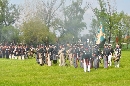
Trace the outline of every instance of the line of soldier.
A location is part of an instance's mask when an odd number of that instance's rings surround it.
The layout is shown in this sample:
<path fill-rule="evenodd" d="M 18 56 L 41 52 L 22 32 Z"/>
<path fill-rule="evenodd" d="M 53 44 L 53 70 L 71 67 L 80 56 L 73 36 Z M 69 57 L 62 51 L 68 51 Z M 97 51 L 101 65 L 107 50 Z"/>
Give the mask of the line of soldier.
<path fill-rule="evenodd" d="M 0 58 L 14 59 L 24 59 L 22 60 L 29 58 L 30 54 L 32 57 L 33 54 L 34 49 L 33 51 L 34 48 L 32 47 L 27 47 L 29 46 L 18 44 L 20 45 L 14 45 L 10 44 L 12 45 L 0 45 Z"/>
<path fill-rule="evenodd" d="M 90 72 L 90 69 L 94 67 L 97 70 L 99 67 L 99 63 L 101 63 L 101 61 L 103 58 L 104 68 L 109 68 L 107 67 L 112 65 L 112 57 L 114 54 L 116 58 L 114 58 L 115 66 L 115 67 L 119 67 L 119 62 L 121 55 L 121 50 L 119 46 L 120 45 L 116 45 L 116 47 L 114 50 L 111 45 L 107 45 L 107 44 L 104 45 L 104 49 L 102 51 L 100 50 L 99 49 L 98 45 L 93 46 L 87 45 L 89 46 L 84 46 L 83 44 L 77 45 L 73 45 L 67 44 L 66 46 L 64 45 L 60 45 L 58 49 L 58 47 L 53 45 L 49 45 L 49 47 L 43 46 L 37 47 L 37 57 L 36 59 L 37 63 L 41 65 L 46 64 L 49 66 L 53 65 L 52 64 L 52 59 L 54 64 L 58 63 L 57 60 L 59 60 L 59 66 L 63 66 L 68 65 L 66 62 L 66 60 L 69 60 L 69 64 L 70 66 L 74 66 L 76 69 L 78 66 L 78 65 L 83 68 L 84 68 L 85 73 L 86 71 Z"/>
<path fill-rule="evenodd" d="M 42 66 L 42 65 L 47 64 L 49 66 L 51 66 L 52 64 L 51 60 L 52 61 L 53 59 L 53 63 L 56 64 L 57 62 L 57 60 L 58 56 L 57 58 L 58 54 L 58 48 L 56 46 L 52 45 L 47 46 L 40 44 L 42 45 L 38 45 L 36 49 L 36 62 Z"/>
<path fill-rule="evenodd" d="M 115 67 L 119 67 L 119 63 L 121 55 L 121 50 L 118 44 L 115 49 L 112 49 L 111 45 L 104 45 L 104 49 L 102 51 L 100 50 L 99 49 L 98 45 L 92 46 L 88 45 L 86 46 L 82 44 L 76 45 L 78 44 L 73 45 L 67 44 L 66 46 L 64 45 L 57 46 L 53 45 L 46 46 L 44 45 L 38 45 L 36 48 L 24 46 L 25 45 L 16 45 L 4 46 L 0 45 L 0 57 L 2 58 L 7 57 L 5 58 L 16 59 L 24 59 L 28 58 L 29 55 L 33 56 L 33 54 L 36 54 L 36 62 L 42 66 L 42 65 L 47 64 L 48 66 L 52 66 L 52 64 L 56 64 L 59 63 L 59 66 L 63 66 L 67 65 L 74 66 L 76 69 L 78 66 L 78 65 L 84 69 L 84 72 L 88 71 L 89 73 L 91 68 L 95 68 L 97 70 L 99 67 L 99 63 L 101 63 L 101 59 L 103 59 L 104 67 L 105 68 L 107 68 L 112 65 L 112 57 L 115 50 L 115 54 L 114 54 L 116 58 L 113 59 L 115 63 Z M 67 64 L 66 60 L 69 60 L 69 64 Z"/>

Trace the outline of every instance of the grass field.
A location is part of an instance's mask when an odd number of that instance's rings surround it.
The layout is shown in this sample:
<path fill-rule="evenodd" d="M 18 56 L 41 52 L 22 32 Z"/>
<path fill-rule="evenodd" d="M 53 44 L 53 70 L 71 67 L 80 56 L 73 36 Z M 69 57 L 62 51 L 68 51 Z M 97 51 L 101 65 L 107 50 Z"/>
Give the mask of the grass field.
<path fill-rule="evenodd" d="M 101 67 L 97 70 L 91 69 L 91 72 L 88 73 L 88 72 L 85 73 L 82 68 L 78 67 L 79 68 L 69 67 L 71 66 L 65 67 L 59 67 L 58 65 L 54 65 L 50 67 L 46 66 L 40 66 L 36 63 L 35 59 L 19 60 L 0 59 L 0 86 L 130 86 L 130 51 L 123 51 L 122 54 L 120 65 L 121 63 L 120 68 L 114 68 L 114 63 L 113 66 L 107 69 L 104 69 L 101 63 Z"/>

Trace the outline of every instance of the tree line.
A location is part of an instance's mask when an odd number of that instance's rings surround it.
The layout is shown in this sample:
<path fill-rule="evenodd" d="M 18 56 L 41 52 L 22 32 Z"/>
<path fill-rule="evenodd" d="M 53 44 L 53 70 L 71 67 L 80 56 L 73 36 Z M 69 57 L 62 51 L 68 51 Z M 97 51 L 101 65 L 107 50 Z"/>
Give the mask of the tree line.
<path fill-rule="evenodd" d="M 72 43 L 78 41 L 78 39 L 82 37 L 83 40 L 86 40 L 87 38 L 91 39 L 92 42 L 94 37 L 96 37 L 97 30 L 99 29 L 99 25 L 101 21 L 104 27 L 107 41 L 109 43 L 117 41 L 120 43 L 123 42 L 129 43 L 130 39 L 129 35 L 130 27 L 130 16 L 126 13 L 122 12 L 118 12 L 116 7 L 116 3 L 115 1 L 111 2 L 110 0 L 95 0 L 97 1 L 94 1 L 98 3 L 98 7 L 93 7 L 91 3 L 89 1 L 79 0 L 70 0 L 68 4 L 68 0 L 25 0 L 23 4 L 18 5 L 12 4 L 7 0 L 0 0 L 0 42 L 3 43 L 5 42 L 10 43 L 14 42 L 15 43 L 37 44 L 42 43 L 54 43 L 58 42 L 63 43 L 68 42 Z M 92 19 L 90 27 L 87 26 L 87 22 L 84 21 L 88 19 L 83 18 L 85 16 L 88 9 L 91 9 L 94 14 L 94 16 Z M 89 33 L 90 34 L 86 33 L 86 35 L 81 36 L 81 32 L 86 29 L 87 29 Z"/>

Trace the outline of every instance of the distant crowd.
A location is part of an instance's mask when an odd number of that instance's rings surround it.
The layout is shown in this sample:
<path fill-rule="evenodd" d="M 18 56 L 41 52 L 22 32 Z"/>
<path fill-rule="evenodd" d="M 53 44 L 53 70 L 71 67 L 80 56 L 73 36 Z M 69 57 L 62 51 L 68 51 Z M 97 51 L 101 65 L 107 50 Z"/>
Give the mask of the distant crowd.
<path fill-rule="evenodd" d="M 59 66 L 74 66 L 75 68 L 80 67 L 84 69 L 84 72 L 90 72 L 91 68 L 95 68 L 97 70 L 100 66 L 99 64 L 103 62 L 104 68 L 109 68 L 107 67 L 112 66 L 112 61 L 114 61 L 114 66 L 119 68 L 119 64 L 121 56 L 121 49 L 118 43 L 114 49 L 111 44 L 104 44 L 104 48 L 101 50 L 98 45 L 94 45 L 86 44 L 88 45 L 80 44 L 75 44 L 57 45 L 51 45 L 51 44 L 47 46 L 42 44 L 37 45 L 37 47 L 29 46 L 20 44 L 16 45 L 12 44 L 9 45 L 0 45 L 0 58 L 15 59 L 17 59 L 22 60 L 30 58 L 28 57 L 32 57 L 36 58 L 36 61 L 39 65 L 43 66 L 44 65 L 52 66 L 52 64 L 59 64 Z"/>

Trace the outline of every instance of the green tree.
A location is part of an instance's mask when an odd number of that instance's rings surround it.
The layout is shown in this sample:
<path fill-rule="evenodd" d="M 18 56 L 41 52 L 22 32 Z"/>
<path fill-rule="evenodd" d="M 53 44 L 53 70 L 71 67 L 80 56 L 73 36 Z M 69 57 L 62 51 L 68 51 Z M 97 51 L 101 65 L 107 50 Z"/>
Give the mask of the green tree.
<path fill-rule="evenodd" d="M 21 35 L 22 41 L 23 41 L 28 44 L 34 44 L 45 43 L 46 41 L 54 43 L 56 38 L 55 34 L 54 34 L 51 32 L 49 30 L 44 23 L 44 22 L 36 18 L 31 19 L 30 21 L 24 22 L 21 28 L 20 27 L 21 31 Z"/>
<path fill-rule="evenodd" d="M 123 27 L 122 26 L 121 22 L 123 15 L 123 13 L 122 12 L 118 13 L 115 9 L 112 9 L 112 5 L 109 0 L 98 0 L 99 4 L 99 7 L 101 8 L 94 8 L 93 11 L 96 17 L 96 18 L 93 22 L 92 20 L 92 25 L 94 25 L 95 24 L 95 28 L 96 27 L 98 26 L 96 25 L 99 25 L 100 22 L 102 22 L 105 29 L 106 38 L 108 43 L 110 43 L 110 42 L 112 38 L 113 37 L 116 37 L 117 33 L 119 35 L 117 36 L 122 36 L 120 32 L 121 31 L 119 26 Z M 95 29 L 94 26 L 91 26 L 91 28 Z M 99 24 L 96 24 L 95 23 L 97 22 Z M 113 38 L 114 39 L 116 38 Z"/>
<path fill-rule="evenodd" d="M 130 32 L 129 34 L 130 30 L 130 16 L 128 14 L 124 14 L 123 17 L 122 22 L 121 22 L 123 25 L 124 26 L 120 28 L 122 28 L 123 38 L 123 42 L 126 42 L 127 44 L 127 48 L 128 50 L 128 46 L 130 42 Z"/>
<path fill-rule="evenodd" d="M 16 41 L 19 42 L 20 42 L 19 35 L 19 29 L 17 29 L 12 26 L 4 26 L 2 29 L 2 35 L 1 33 L 3 40 L 1 41 L 6 42 L 10 42 L 8 43 L 13 42 L 15 41 L 16 43 Z"/>
<path fill-rule="evenodd" d="M 67 41 L 71 40 L 73 37 L 73 35 L 75 39 L 78 39 L 78 36 L 81 34 L 79 34 L 82 30 L 86 29 L 86 23 L 84 22 L 83 21 L 84 18 L 83 17 L 85 13 L 86 9 L 86 5 L 85 7 L 82 7 L 82 5 L 83 1 L 81 0 L 75 0 L 77 1 L 72 0 L 72 4 L 69 4 L 71 5 L 65 7 L 65 4 L 63 8 L 63 12 L 64 18 L 62 26 L 63 25 L 62 27 L 61 25 L 62 29 L 60 27 L 59 30 L 62 35 L 61 39 L 62 37 L 63 41 L 64 39 L 68 39 L 69 40 L 65 40 Z M 66 38 L 63 37 L 68 37 Z"/>
<path fill-rule="evenodd" d="M 3 34 L 2 31 L 4 31 L 6 27 L 6 30 L 10 28 L 8 27 L 13 27 L 10 25 L 13 25 L 19 17 L 19 11 L 18 7 L 15 7 L 17 6 L 13 4 L 9 4 L 8 0 L 0 0 L 0 38 L 2 42 L 3 38 Z M 7 33 L 6 34 L 7 36 Z"/>
<path fill-rule="evenodd" d="M 60 17 L 56 15 L 60 13 L 59 10 L 63 3 L 63 0 L 26 0 L 24 5 L 23 6 L 21 10 L 21 12 L 24 12 L 24 17 L 27 18 L 23 21 L 27 21 L 32 18 L 36 16 L 42 20 L 48 28 L 50 30 L 53 26 L 53 29 L 56 25 L 57 27 L 57 21 L 59 18 Z"/>
<path fill-rule="evenodd" d="M 43 23 L 44 21 L 44 26 L 45 24 L 46 28 L 48 28 L 48 32 L 46 33 L 50 32 L 52 32 L 47 35 L 44 37 L 49 36 L 47 37 L 49 41 L 50 40 L 49 42 L 54 42 L 55 38 L 54 38 L 56 33 L 55 32 L 55 31 L 58 27 L 61 22 L 60 17 L 56 15 L 59 13 L 60 13 L 59 10 L 62 5 L 63 1 L 62 3 L 63 0 L 58 1 L 60 0 L 26 0 L 24 5 L 23 6 L 21 10 L 21 13 L 23 13 L 24 17 L 22 17 L 22 21 L 25 23 L 26 22 L 30 22 L 33 20 L 31 19 L 41 20 L 39 21 Z"/>

